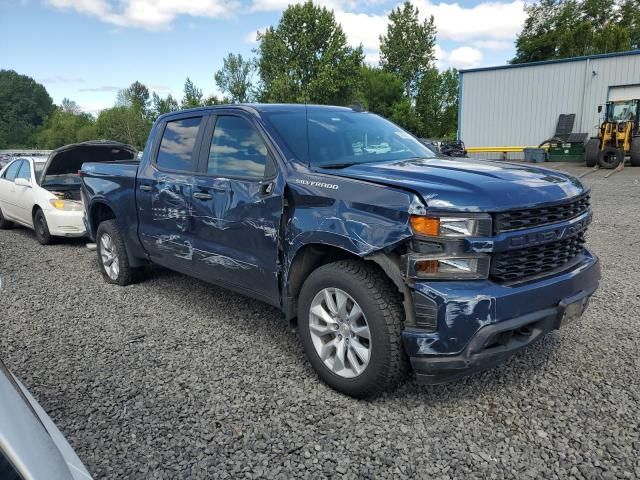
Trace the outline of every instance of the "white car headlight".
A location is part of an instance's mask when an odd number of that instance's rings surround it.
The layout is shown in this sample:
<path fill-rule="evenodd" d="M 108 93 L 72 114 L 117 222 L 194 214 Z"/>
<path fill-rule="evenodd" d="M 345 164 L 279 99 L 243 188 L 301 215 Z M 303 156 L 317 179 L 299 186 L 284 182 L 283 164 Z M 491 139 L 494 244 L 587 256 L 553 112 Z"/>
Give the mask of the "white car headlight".
<path fill-rule="evenodd" d="M 65 211 L 82 211 L 83 207 L 81 203 L 73 200 L 55 199 L 51 199 L 50 202 L 53 207 L 58 210 Z"/>

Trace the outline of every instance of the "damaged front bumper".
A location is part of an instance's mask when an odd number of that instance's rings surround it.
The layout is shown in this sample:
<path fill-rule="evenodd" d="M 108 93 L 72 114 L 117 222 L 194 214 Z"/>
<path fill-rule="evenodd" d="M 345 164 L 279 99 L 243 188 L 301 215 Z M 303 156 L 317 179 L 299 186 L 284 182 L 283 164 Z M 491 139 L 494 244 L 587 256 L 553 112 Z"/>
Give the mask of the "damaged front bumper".
<path fill-rule="evenodd" d="M 582 259 L 569 271 L 532 282 L 507 286 L 489 281 L 468 281 L 416 282 L 414 295 L 422 295 L 435 305 L 437 313 L 437 328 L 433 331 L 428 331 L 423 328 L 407 327 L 402 333 L 405 349 L 410 358 L 419 383 L 428 384 L 444 383 L 493 366 L 570 320 L 580 316 L 588 304 L 589 297 L 597 290 L 600 274 L 598 258 L 586 250 Z"/>

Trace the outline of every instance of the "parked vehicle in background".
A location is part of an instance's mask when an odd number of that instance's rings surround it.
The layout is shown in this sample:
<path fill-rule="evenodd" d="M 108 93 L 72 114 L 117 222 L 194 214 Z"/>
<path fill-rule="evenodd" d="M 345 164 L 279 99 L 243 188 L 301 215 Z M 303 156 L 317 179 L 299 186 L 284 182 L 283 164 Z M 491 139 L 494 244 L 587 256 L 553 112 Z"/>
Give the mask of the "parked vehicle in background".
<path fill-rule="evenodd" d="M 0 359 L 0 442 L 0 479 L 7 480 L 89 480 L 91 476 L 57 427 L 25 387 L 13 376 Z"/>
<path fill-rule="evenodd" d="M 15 223 L 34 229 L 37 240 L 44 245 L 51 243 L 55 237 L 83 237 L 87 233 L 82 219 L 83 211 L 80 199 L 80 186 L 78 171 L 85 161 L 104 161 L 131 160 L 136 155 L 134 148 L 115 142 L 87 142 L 63 147 L 55 151 L 48 157 L 19 157 L 12 160 L 0 173 L 0 228 L 4 229 L 9 228 Z"/>
<path fill-rule="evenodd" d="M 358 398 L 373 395 L 398 383 L 410 362 L 421 383 L 446 382 L 494 364 L 581 315 L 600 278 L 598 259 L 583 247 L 591 215 L 589 193 L 577 178 L 560 172 L 499 162 L 475 162 L 465 159 L 440 158 L 409 133 L 376 115 L 348 108 L 298 105 L 234 105 L 188 110 L 161 116 L 153 127 L 140 163 L 84 163 L 80 174 L 88 234 L 96 240 L 102 275 L 109 282 L 125 286 L 134 281 L 147 261 L 241 292 L 280 308 L 288 319 L 296 319 L 306 356 L 321 378 L 333 388 Z"/>

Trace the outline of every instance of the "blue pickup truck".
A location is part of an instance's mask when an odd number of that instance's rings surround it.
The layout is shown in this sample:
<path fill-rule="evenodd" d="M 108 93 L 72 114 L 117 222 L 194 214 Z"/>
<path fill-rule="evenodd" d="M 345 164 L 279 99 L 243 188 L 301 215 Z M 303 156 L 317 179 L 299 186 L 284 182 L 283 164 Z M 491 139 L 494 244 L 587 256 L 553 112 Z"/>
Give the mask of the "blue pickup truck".
<path fill-rule="evenodd" d="M 306 355 L 319 376 L 333 388 L 356 397 L 367 397 L 393 387 L 412 366 L 419 383 L 443 383 L 491 366 L 557 328 L 580 317 L 600 281 L 599 259 L 585 248 L 585 235 L 592 216 L 589 191 L 571 175 L 541 168 L 497 162 L 441 158 L 406 131 L 380 117 L 356 108 L 295 105 L 233 105 L 187 110 L 161 116 L 153 126 L 140 162 L 85 163 L 80 172 L 87 231 L 96 241 L 100 267 L 106 281 L 124 286 L 136 280 L 148 261 L 242 293 L 280 308 L 286 319 L 296 322 Z"/>

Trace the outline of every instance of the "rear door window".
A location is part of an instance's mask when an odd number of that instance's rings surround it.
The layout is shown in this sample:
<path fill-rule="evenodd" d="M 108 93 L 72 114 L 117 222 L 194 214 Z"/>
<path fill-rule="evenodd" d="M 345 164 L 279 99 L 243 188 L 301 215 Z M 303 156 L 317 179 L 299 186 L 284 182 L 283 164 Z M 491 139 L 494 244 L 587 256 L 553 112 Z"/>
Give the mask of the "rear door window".
<path fill-rule="evenodd" d="M 203 117 L 199 116 L 175 120 L 167 122 L 164 131 L 158 153 L 156 163 L 159 168 L 163 169 L 179 171 L 194 171 L 194 151 L 197 144 L 196 141 L 197 137 Z"/>
<path fill-rule="evenodd" d="M 7 169 L 3 174 L 3 178 L 9 181 L 14 181 L 24 161 L 14 161 Z"/>

